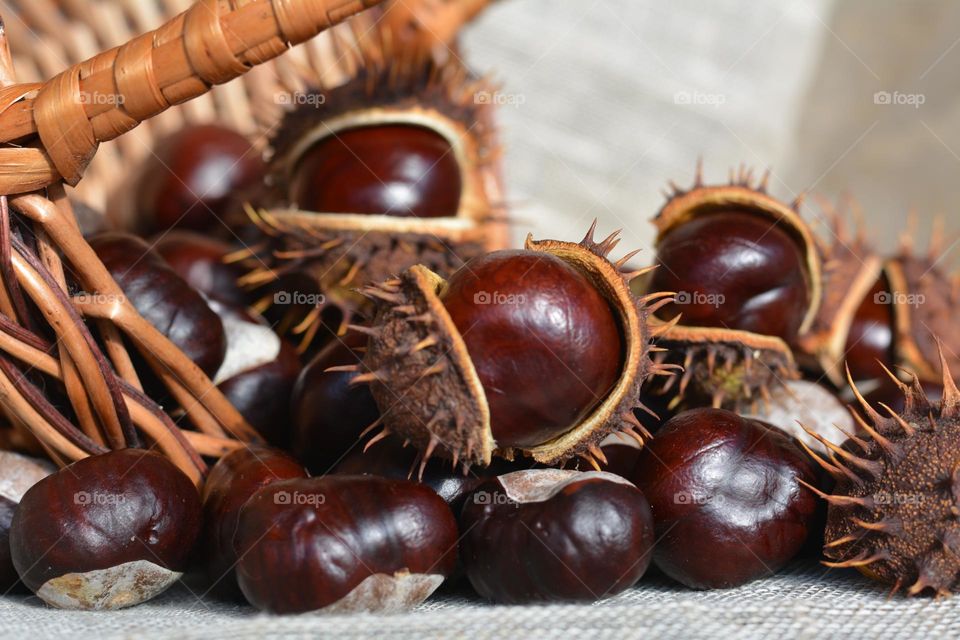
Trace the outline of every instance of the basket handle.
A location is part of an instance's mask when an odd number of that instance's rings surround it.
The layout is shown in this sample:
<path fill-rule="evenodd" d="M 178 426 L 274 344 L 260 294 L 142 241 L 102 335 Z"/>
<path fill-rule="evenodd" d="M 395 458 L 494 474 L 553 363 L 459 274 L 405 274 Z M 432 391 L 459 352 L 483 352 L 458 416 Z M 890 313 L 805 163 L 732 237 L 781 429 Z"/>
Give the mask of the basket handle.
<path fill-rule="evenodd" d="M 193 7 L 157 29 L 71 67 L 41 85 L 14 85 L 0 89 L 0 143 L 16 143 L 0 149 L 0 194 L 7 195 L 38 190 L 60 180 L 75 186 L 102 141 L 112 140 L 172 106 L 206 93 L 211 87 L 233 79 L 362 10 L 380 4 L 383 0 L 199 0 Z"/>

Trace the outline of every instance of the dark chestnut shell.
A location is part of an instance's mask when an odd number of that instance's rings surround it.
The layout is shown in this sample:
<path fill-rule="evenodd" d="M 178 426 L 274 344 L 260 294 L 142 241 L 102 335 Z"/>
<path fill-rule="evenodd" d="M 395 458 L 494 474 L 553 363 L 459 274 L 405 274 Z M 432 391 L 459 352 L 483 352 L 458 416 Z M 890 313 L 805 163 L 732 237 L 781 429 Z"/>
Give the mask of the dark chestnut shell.
<path fill-rule="evenodd" d="M 658 536 L 653 562 L 665 573 L 685 585 L 697 589 L 733 587 L 774 573 L 800 552 L 814 528 L 817 502 L 814 495 L 804 487 L 818 482 L 813 463 L 788 435 L 776 428 L 722 409 L 701 408 L 680 413 L 665 424 L 640 456 L 633 479 L 650 501 Z"/>
<path fill-rule="evenodd" d="M 144 560 L 171 571 L 184 572 L 201 528 L 201 505 L 197 490 L 191 481 L 166 458 L 156 453 L 135 449 L 124 449 L 82 459 L 41 480 L 26 492 L 17 509 L 10 529 L 10 539 L 13 561 L 25 585 L 35 592 L 48 581 L 69 574 L 112 568 L 124 563 Z"/>
<path fill-rule="evenodd" d="M 372 576 L 397 577 L 412 575 L 448 577 L 456 566 L 458 532 L 455 518 L 446 503 L 431 488 L 412 482 L 365 476 L 332 476 L 276 482 L 258 491 L 242 508 L 235 545 L 240 558 L 236 569 L 240 586 L 248 600 L 259 609 L 279 613 L 315 611 L 336 605 Z M 427 590 L 409 595 L 415 602 L 424 599 L 438 584 L 432 583 Z M 376 609 L 382 602 L 361 602 L 361 609 Z"/>
<path fill-rule="evenodd" d="M 832 495 L 818 492 L 829 504 L 824 550 L 829 567 L 854 567 L 873 579 L 892 584 L 894 592 L 906 587 L 909 596 L 928 592 L 937 596 L 949 595 L 960 587 L 960 394 L 942 356 L 940 365 L 944 368 L 942 400 L 931 403 L 918 377 L 914 375 L 908 385 L 891 376 L 905 397 L 905 408 L 899 413 L 882 404 L 883 415 L 865 401 L 853 386 L 866 420 L 855 414 L 862 430 L 843 447 L 831 447 L 833 454 L 829 459 L 819 458 L 820 464 L 836 478 Z"/>
<path fill-rule="evenodd" d="M 226 351 L 226 339 L 222 321 L 198 292 L 191 287 L 158 256 L 145 241 L 133 235 L 113 232 L 108 232 L 89 239 L 90 244 L 128 299 L 142 316 L 168 338 L 209 376 L 213 376 L 223 361 Z"/>
<path fill-rule="evenodd" d="M 540 601 L 567 600 L 592 601 L 612 596 L 632 586 L 642 577 L 650 563 L 654 537 L 650 508 L 642 492 L 625 480 L 607 473 L 549 470 L 532 470 L 513 473 L 485 482 L 466 498 L 460 519 L 463 535 L 461 556 L 467 576 L 479 595 L 496 602 L 517 604 Z M 543 476 L 549 478 L 539 487 L 536 479 Z M 524 497 L 522 493 L 541 494 Z"/>
<path fill-rule="evenodd" d="M 238 286 L 237 281 L 244 273 L 244 269 L 237 264 L 225 262 L 226 258 L 233 250 L 232 246 L 224 241 L 212 236 L 185 230 L 173 230 L 165 233 L 154 242 L 153 249 L 165 262 L 193 288 L 208 297 L 229 306 L 238 307 L 247 306 L 246 293 Z"/>
<path fill-rule="evenodd" d="M 492 434 L 500 447 L 532 448 L 556 437 L 576 426 L 606 397 L 622 369 L 622 341 L 615 313 L 591 280 L 557 256 L 529 251 L 506 250 L 489 253 L 471 260 L 449 278 L 440 299 L 460 333 L 484 391 L 489 408 Z"/>
<path fill-rule="evenodd" d="M 594 241 L 595 224 L 580 243 L 526 240 L 526 251 L 557 256 L 589 279 L 615 311 L 623 340 L 622 367 L 615 386 L 587 417 L 565 433 L 535 447 L 499 448 L 492 434 L 488 401 L 463 337 L 455 325 L 440 298 L 447 285 L 441 277 L 418 265 L 402 273 L 399 277 L 364 290 L 378 302 L 377 315 L 371 327 L 364 329 L 372 337 L 356 382 L 367 382 L 381 411 L 385 433 L 394 433 L 410 442 L 428 458 L 434 453 L 466 464 L 489 464 L 494 451 L 510 460 L 518 451 L 550 466 L 578 456 L 598 469 L 602 454 L 598 444 L 610 433 L 622 432 L 641 441 L 646 431 L 632 411 L 640 405 L 640 386 L 650 375 L 671 373 L 671 368 L 652 365 L 649 359 L 649 331 L 647 326 L 648 302 L 664 298 L 660 293 L 638 299 L 629 291 L 628 282 L 639 273 L 620 270 L 633 253 L 614 263 L 606 258 L 619 241 L 619 231 L 600 242 Z"/>
<path fill-rule="evenodd" d="M 687 191 L 674 186 L 667 202 L 653 220 L 658 230 L 658 243 L 686 225 L 694 224 L 716 212 L 730 211 L 755 216 L 782 231 L 777 237 L 793 239 L 798 252 L 791 290 L 806 285 L 806 296 L 789 296 L 804 299 L 797 320 L 781 327 L 789 336 L 764 335 L 755 331 L 725 326 L 686 325 L 682 316 L 667 320 L 652 318 L 658 345 L 667 350 L 656 355 L 655 362 L 684 365 L 684 374 L 676 378 L 680 383 L 666 381 L 664 392 L 677 392 L 677 402 L 689 406 L 709 405 L 736 408 L 761 399 L 769 388 L 783 380 L 800 378 L 791 347 L 808 332 L 821 303 L 821 260 L 811 230 L 797 212 L 799 201 L 789 206 L 766 193 L 767 176 L 754 186 L 752 172 L 741 169 L 727 185 L 709 186 L 703 184 L 701 167 L 699 165 L 693 186 Z M 751 286 L 768 286 L 776 292 L 776 279 L 766 281 L 747 270 Z M 633 285 L 642 291 L 653 291 L 659 268 L 652 276 Z M 777 323 L 762 323 L 751 320 L 743 326 L 747 329 L 760 329 Z M 703 283 L 691 282 L 684 285 L 690 288 L 689 295 L 702 290 Z M 751 291 L 754 301 L 766 298 L 758 291 Z M 710 287 L 723 287 L 722 283 L 711 283 Z"/>
<path fill-rule="evenodd" d="M 307 100 L 288 109 L 271 143 L 273 150 L 268 190 L 255 200 L 259 208 L 248 212 L 262 242 L 251 242 L 250 272 L 243 281 L 259 293 L 283 273 L 299 273 L 310 277 L 324 296 L 323 308 L 336 310 L 342 319 L 335 329 L 341 335 L 355 318 L 369 316 L 373 305 L 354 290 L 369 283 L 381 281 L 419 263 L 442 275 L 449 275 L 470 258 L 508 245 L 508 230 L 498 165 L 499 157 L 491 103 L 476 99 L 477 95 L 494 91 L 486 82 L 473 76 L 455 56 L 444 62 L 406 50 L 397 50 L 394 35 L 381 26 L 372 28 L 359 37 L 357 56 L 358 69 L 348 82 L 327 82 L 321 70 L 290 91 L 295 96 L 322 96 L 322 101 Z M 404 189 L 412 187 L 409 177 L 401 176 L 401 167 L 416 157 L 415 172 L 424 173 L 421 161 L 436 156 L 436 150 L 425 150 L 426 139 L 450 149 L 425 172 L 430 177 L 416 186 L 411 216 L 388 215 L 395 211 L 375 210 L 391 203 L 383 183 L 371 180 L 370 169 L 356 163 L 355 155 L 332 149 L 358 172 L 353 178 L 336 182 L 360 187 L 356 192 L 331 194 L 329 198 L 300 193 L 296 185 L 310 154 L 340 140 L 355 138 L 382 151 L 360 149 L 360 155 L 375 161 L 369 167 L 388 183 L 398 177 Z M 313 340 L 323 322 L 334 322 L 317 309 L 305 317 L 291 310 L 293 332 L 301 335 L 305 345 Z M 307 196 L 321 204 L 338 204 L 343 210 L 316 210 L 298 199 Z M 406 152 L 386 151 L 380 137 L 389 136 L 402 143 Z M 369 187 L 374 193 L 359 194 Z"/>
<path fill-rule="evenodd" d="M 236 580 L 235 567 L 238 558 L 234 546 L 234 539 L 241 509 L 248 499 L 261 488 L 277 481 L 295 478 L 305 478 L 308 474 L 302 465 L 289 455 L 281 451 L 264 447 L 251 447 L 237 450 L 221 458 L 209 473 L 202 493 L 204 527 L 199 549 L 206 574 L 212 590 L 224 597 L 238 599 L 242 597 Z"/>

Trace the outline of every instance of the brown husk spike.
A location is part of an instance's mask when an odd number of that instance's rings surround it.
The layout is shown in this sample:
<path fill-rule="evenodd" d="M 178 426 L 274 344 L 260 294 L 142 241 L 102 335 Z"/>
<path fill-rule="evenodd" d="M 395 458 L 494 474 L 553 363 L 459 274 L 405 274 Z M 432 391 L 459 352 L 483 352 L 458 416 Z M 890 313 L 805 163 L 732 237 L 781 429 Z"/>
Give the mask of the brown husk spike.
<path fill-rule="evenodd" d="M 254 198 L 262 207 L 247 213 L 268 242 L 247 254 L 252 270 L 242 281 L 252 288 L 267 286 L 284 274 L 304 274 L 314 281 L 327 306 L 341 313 L 340 334 L 357 315 L 366 315 L 372 308 L 354 291 L 363 285 L 381 281 L 418 263 L 447 276 L 467 260 L 486 251 L 506 247 L 508 230 L 498 164 L 500 149 L 495 137 L 492 101 L 476 97 L 496 91 L 486 80 L 473 76 L 456 57 L 439 63 L 437 59 L 394 47 L 395 36 L 386 27 L 356 34 L 354 43 L 337 42 L 341 55 L 354 57 L 357 70 L 350 81 L 330 87 L 320 71 L 308 73 L 290 90 L 292 96 L 315 95 L 318 100 L 294 99 L 271 143 L 272 153 L 266 191 Z M 300 210 L 287 194 L 291 173 L 304 153 L 320 141 L 342 130 L 379 124 L 404 124 L 428 128 L 446 138 L 461 168 L 462 188 L 459 210 L 451 217 L 425 218 Z M 312 322 L 301 322 L 296 332 L 304 334 L 308 343 L 322 319 L 314 312 Z M 269 304 L 272 294 L 267 294 L 260 309 Z"/>
<path fill-rule="evenodd" d="M 938 340 L 945 345 L 944 355 L 951 375 L 960 377 L 960 325 L 957 321 L 956 310 L 960 304 L 960 288 L 956 279 L 949 276 L 941 267 L 943 242 L 940 234 L 934 234 L 934 239 L 926 254 L 915 254 L 909 242 L 904 242 L 899 255 L 887 261 L 883 269 L 890 287 L 890 296 L 893 312 L 895 358 L 898 364 L 916 373 L 922 380 L 939 383 L 941 376 L 941 360 L 938 353 Z"/>
<path fill-rule="evenodd" d="M 384 428 L 411 443 L 427 457 L 433 453 L 465 464 L 488 465 L 494 454 L 510 459 L 520 452 L 550 466 L 578 456 L 595 467 L 597 458 L 592 452 L 608 434 L 623 431 L 649 437 L 632 412 L 639 405 L 640 385 L 652 374 L 671 372 L 671 367 L 652 363 L 649 357 L 648 303 L 662 295 L 639 299 L 629 291 L 629 280 L 638 274 L 619 271 L 623 261 L 613 264 L 606 257 L 619 241 L 619 231 L 599 243 L 594 241 L 592 227 L 582 242 L 575 243 L 527 238 L 525 249 L 556 255 L 590 279 L 610 302 L 624 328 L 625 343 L 624 366 L 618 381 L 605 400 L 582 423 L 553 440 L 527 450 L 498 449 L 492 437 L 487 399 L 464 343 L 440 299 L 446 285 L 441 277 L 420 265 L 408 269 L 398 278 L 367 289 L 368 294 L 378 305 L 365 361 L 367 372 L 355 380 L 368 383 L 381 411 Z"/>
<path fill-rule="evenodd" d="M 808 333 L 801 337 L 797 346 L 797 357 L 805 368 L 823 372 L 834 385 L 841 388 L 844 384 L 843 365 L 848 335 L 857 310 L 881 275 L 882 260 L 869 244 L 864 236 L 860 212 L 855 202 L 848 202 L 854 214 L 854 228 L 852 233 L 845 220 L 845 210 L 837 208 L 824 200 L 820 204 L 826 217 L 827 235 L 816 238 L 823 258 L 823 300 Z"/>
<path fill-rule="evenodd" d="M 938 403 L 929 403 L 918 378 L 914 375 L 908 385 L 890 374 L 907 398 L 904 411 L 899 415 L 882 404 L 880 412 L 868 404 L 851 384 L 867 420 L 854 413 L 861 426 L 858 442 L 851 441 L 843 447 L 834 447 L 829 461 L 818 460 L 837 480 L 832 496 L 818 492 L 829 503 L 824 552 L 829 567 L 855 567 L 871 578 L 905 588 L 908 595 L 931 593 L 938 596 L 950 594 L 960 586 L 960 414 L 960 394 L 949 371 L 944 367 L 942 400 Z"/>
<path fill-rule="evenodd" d="M 656 345 L 664 349 L 655 356 L 656 363 L 684 366 L 683 377 L 665 380 L 654 393 L 672 393 L 677 385 L 673 406 L 700 406 L 704 404 L 736 410 L 751 407 L 768 396 L 770 389 L 786 380 L 798 379 L 800 375 L 790 346 L 780 338 L 724 328 L 681 325 L 682 318 L 665 321 L 651 315 L 650 322 Z M 766 193 L 769 172 L 754 183 L 752 172 L 742 167 L 730 176 L 729 184 L 710 186 L 703 184 L 702 165 L 698 163 L 693 185 L 685 191 L 673 184 L 666 203 L 653 220 L 658 232 L 658 242 L 673 228 L 707 211 L 725 207 L 738 207 L 768 218 L 780 225 L 796 239 L 804 251 L 810 290 L 810 306 L 800 328 L 801 339 L 810 331 L 821 304 L 822 292 L 821 259 L 812 233 L 798 211 L 802 197 L 789 206 Z M 646 290 L 645 278 L 634 282 L 634 290 Z"/>

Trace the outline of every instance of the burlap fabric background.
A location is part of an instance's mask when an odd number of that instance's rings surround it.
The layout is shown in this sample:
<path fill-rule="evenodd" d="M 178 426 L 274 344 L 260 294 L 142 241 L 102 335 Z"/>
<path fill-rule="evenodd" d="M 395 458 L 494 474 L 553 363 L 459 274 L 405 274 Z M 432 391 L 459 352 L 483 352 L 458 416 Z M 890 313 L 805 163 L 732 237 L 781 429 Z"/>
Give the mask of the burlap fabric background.
<path fill-rule="evenodd" d="M 772 578 L 733 590 L 697 592 L 678 587 L 659 577 L 646 578 L 641 585 L 613 599 L 590 605 L 564 605 L 513 607 L 491 606 L 460 596 L 440 596 L 408 614 L 386 616 L 301 616 L 273 617 L 257 614 L 249 608 L 221 606 L 180 586 L 154 601 L 129 610 L 106 614 L 51 611 L 34 599 L 0 599 L 0 618 L 4 638 L 54 638 L 209 638 L 254 639 L 278 635 L 287 637 L 369 638 L 380 640 L 434 638 L 492 639 L 589 638 L 702 638 L 706 640 L 748 640 L 756 638 L 862 639 L 883 638 L 955 638 L 960 636 L 960 603 L 955 600 L 935 602 L 930 599 L 887 600 L 885 591 L 852 571 L 829 571 L 812 562 L 800 562 Z"/>

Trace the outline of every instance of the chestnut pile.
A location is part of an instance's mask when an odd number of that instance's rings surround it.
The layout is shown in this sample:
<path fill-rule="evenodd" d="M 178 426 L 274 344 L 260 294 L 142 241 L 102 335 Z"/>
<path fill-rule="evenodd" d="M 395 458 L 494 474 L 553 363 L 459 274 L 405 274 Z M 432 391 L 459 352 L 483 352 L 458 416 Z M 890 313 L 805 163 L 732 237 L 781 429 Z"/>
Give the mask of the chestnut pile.
<path fill-rule="evenodd" d="M 173 374 L 147 352 L 132 358 L 135 393 L 152 397 L 195 447 L 202 472 L 192 479 L 146 440 L 141 448 L 101 448 L 63 467 L 0 450 L 0 587 L 29 590 L 52 607 L 111 610 L 146 602 L 183 578 L 202 581 L 205 594 L 275 613 L 395 612 L 417 606 L 441 588 L 469 590 L 491 603 L 594 602 L 632 588 L 650 569 L 691 590 L 733 588 L 771 575 L 822 545 L 830 567 L 853 567 L 911 593 L 947 594 L 960 586 L 960 393 L 953 381 L 960 343 L 951 314 L 956 304 L 934 262 L 905 251 L 887 262 L 837 226 L 834 244 L 815 236 L 797 203 L 781 203 L 743 169 L 722 185 L 706 185 L 699 170 L 691 189 L 676 188 L 653 220 L 657 232 L 655 266 L 635 268 L 635 252 L 618 255 L 619 232 L 598 239 L 595 222 L 579 242 L 527 239 L 522 249 L 507 247 L 490 110 L 465 97 L 486 86 L 455 62 L 412 60 L 380 44 L 396 60 L 372 59 L 321 104 L 292 105 L 265 155 L 241 133 L 213 125 L 189 127 L 158 143 L 152 162 L 140 169 L 136 190 L 143 238 L 126 230 L 100 230 L 86 239 L 135 310 L 191 359 L 257 431 L 261 441 L 250 444 L 202 433 L 182 419 L 194 401 L 167 383 Z M 932 299 L 929 308 L 910 307 L 919 295 Z M 937 329 L 936 338 L 919 334 L 917 325 Z M 56 387 L 43 402 L 64 403 Z M 856 383 L 874 387 L 866 399 Z"/>

